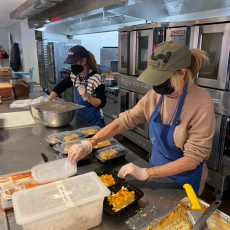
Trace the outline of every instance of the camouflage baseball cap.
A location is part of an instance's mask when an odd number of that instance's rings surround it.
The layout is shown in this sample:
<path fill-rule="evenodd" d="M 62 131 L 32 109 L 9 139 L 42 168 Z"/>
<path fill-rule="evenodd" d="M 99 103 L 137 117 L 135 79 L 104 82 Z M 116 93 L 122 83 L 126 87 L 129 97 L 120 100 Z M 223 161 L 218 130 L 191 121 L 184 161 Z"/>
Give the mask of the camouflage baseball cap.
<path fill-rule="evenodd" d="M 169 79 L 176 70 L 178 70 L 189 67 L 191 63 L 191 53 L 189 49 L 184 43 L 176 41 L 167 41 L 159 44 L 155 49 L 150 58 L 148 68 L 136 79 L 143 82 L 154 86 L 162 84 L 164 82 Z"/>

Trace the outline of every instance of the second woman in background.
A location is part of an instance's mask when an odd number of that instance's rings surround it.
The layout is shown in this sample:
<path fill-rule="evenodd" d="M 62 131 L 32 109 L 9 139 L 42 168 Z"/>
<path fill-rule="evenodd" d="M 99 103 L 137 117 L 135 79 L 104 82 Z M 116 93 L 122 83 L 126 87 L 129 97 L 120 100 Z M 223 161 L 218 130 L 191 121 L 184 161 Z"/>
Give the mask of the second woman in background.
<path fill-rule="evenodd" d="M 101 110 L 105 105 L 106 101 L 105 90 L 105 86 L 103 83 L 101 75 L 97 73 L 97 64 L 95 59 L 92 53 L 88 51 L 82 46 L 77 45 L 73 47 L 69 50 L 68 56 L 64 63 L 70 64 L 72 72 L 69 77 L 63 80 L 54 88 L 49 97 L 48 100 L 51 101 L 57 96 L 63 92 L 68 88 L 74 86 L 74 102 L 78 104 L 86 106 L 85 108 L 76 111 L 76 115 L 77 115 L 92 125 L 103 127 L 103 114 Z"/>

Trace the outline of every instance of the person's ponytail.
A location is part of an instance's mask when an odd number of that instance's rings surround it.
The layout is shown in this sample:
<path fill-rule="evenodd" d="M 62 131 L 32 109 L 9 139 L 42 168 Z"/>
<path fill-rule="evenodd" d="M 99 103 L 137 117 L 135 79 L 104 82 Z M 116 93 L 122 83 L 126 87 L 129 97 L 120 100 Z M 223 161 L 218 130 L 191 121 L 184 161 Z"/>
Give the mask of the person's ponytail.
<path fill-rule="evenodd" d="M 194 79 L 197 74 L 203 65 L 204 65 L 209 62 L 209 58 L 207 56 L 206 52 L 202 50 L 196 49 L 190 49 L 191 53 L 191 63 L 189 67 L 187 68 L 186 69 L 186 73 L 184 77 L 181 74 L 180 70 L 175 71 L 173 75 L 170 78 L 171 84 L 173 88 L 174 86 L 175 91 L 182 92 L 185 85 L 186 85 L 188 89 L 194 82 Z"/>
<path fill-rule="evenodd" d="M 88 67 L 93 70 L 96 71 L 97 71 L 97 64 L 94 56 L 89 50 L 88 52 L 88 56 L 86 64 L 87 66 Z"/>
<path fill-rule="evenodd" d="M 209 62 L 209 58 L 207 56 L 206 52 L 202 50 L 196 49 L 190 49 L 191 53 L 191 63 L 189 67 L 188 68 L 192 73 L 193 74 L 193 78 L 194 78 L 201 68 L 203 64 L 204 65 L 207 64 Z"/>

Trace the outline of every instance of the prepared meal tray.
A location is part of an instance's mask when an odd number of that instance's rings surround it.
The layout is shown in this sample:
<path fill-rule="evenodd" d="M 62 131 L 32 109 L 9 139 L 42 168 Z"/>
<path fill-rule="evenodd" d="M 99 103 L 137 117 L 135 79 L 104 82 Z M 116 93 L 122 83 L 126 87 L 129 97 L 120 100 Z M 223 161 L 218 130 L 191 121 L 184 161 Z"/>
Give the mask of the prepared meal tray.
<path fill-rule="evenodd" d="M 187 211 L 192 209 L 191 208 L 191 204 L 188 198 L 186 197 L 179 202 L 172 206 L 156 215 L 135 229 L 138 230 L 159 230 L 163 229 L 165 230 L 169 230 L 174 229 L 172 230 L 192 229 L 193 226 L 188 215 Z M 230 229 L 230 217 L 222 212 L 218 210 L 217 210 L 208 218 L 207 223 L 210 230 L 217 230 Z M 210 205 L 199 199 L 199 200 L 203 213 Z"/>
<path fill-rule="evenodd" d="M 107 213 L 112 216 L 117 216 L 121 214 L 123 212 L 127 210 L 138 202 L 144 195 L 144 194 L 141 190 L 130 184 L 123 182 L 125 183 L 118 184 L 110 188 L 111 194 L 105 198 L 103 205 L 103 211 L 105 211 Z M 119 194 L 121 190 L 125 190 L 126 192 Z M 120 196 L 116 198 L 117 193 Z M 113 196 L 115 196 L 115 199 L 113 201 Z M 116 206 L 112 205 L 113 202 Z"/>
<path fill-rule="evenodd" d="M 79 139 L 63 143 L 59 146 L 60 151 L 58 152 L 61 152 L 63 154 L 68 154 L 69 149 L 73 146 L 72 145 L 76 144 L 80 144 L 81 142 L 82 141 L 87 139 L 83 138 L 81 139 Z"/>
<path fill-rule="evenodd" d="M 56 137 L 60 136 L 61 135 L 68 135 L 69 131 L 63 131 L 65 132 L 61 132 L 50 135 L 45 138 L 45 140 L 51 144 L 52 145 L 54 145 L 58 143 L 58 140 L 57 142 Z"/>
<path fill-rule="evenodd" d="M 72 130 L 74 131 L 69 131 L 68 134 L 60 135 L 59 135 L 56 137 L 55 138 L 58 142 L 63 143 L 69 142 L 75 140 L 84 138 L 88 136 L 87 134 L 82 132 L 83 131 L 76 130 Z"/>
<path fill-rule="evenodd" d="M 93 126 L 89 127 L 86 127 L 78 129 L 83 132 L 84 133 L 85 133 L 89 136 L 95 135 L 100 129 L 101 131 L 101 128 L 97 126 Z"/>
<path fill-rule="evenodd" d="M 79 160 L 79 162 L 88 160 L 93 157 L 93 153 L 92 152 L 83 158 Z M 60 153 L 56 155 L 58 156 L 56 158 L 58 159 L 56 160 L 61 159 L 67 158 L 67 156 L 69 155 Z"/>
<path fill-rule="evenodd" d="M 109 138 L 111 139 L 100 142 L 92 148 L 96 149 L 94 150 L 109 146 L 115 144 L 119 143 L 118 142 L 115 138 Z"/>
<path fill-rule="evenodd" d="M 116 170 L 112 169 L 109 170 L 107 170 L 97 173 L 98 176 L 105 185 L 109 188 L 110 188 L 115 185 L 122 183 L 126 180 L 119 177 L 118 176 L 118 172 Z"/>
<path fill-rule="evenodd" d="M 104 148 L 102 148 L 98 150 L 94 153 L 97 158 L 103 163 L 106 163 L 110 161 L 120 157 L 124 157 L 128 152 L 128 151 L 125 147 L 118 143 L 114 144 Z"/>

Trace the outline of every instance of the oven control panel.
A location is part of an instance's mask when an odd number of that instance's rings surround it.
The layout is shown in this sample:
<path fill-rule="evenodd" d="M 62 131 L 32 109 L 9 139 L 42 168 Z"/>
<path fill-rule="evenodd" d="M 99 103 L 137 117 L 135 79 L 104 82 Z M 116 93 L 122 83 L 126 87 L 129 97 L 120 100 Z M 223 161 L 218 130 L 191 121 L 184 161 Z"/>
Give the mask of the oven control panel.
<path fill-rule="evenodd" d="M 121 88 L 136 92 L 145 95 L 148 91 L 152 89 L 152 86 L 144 83 L 140 81 L 137 80 L 137 77 L 123 74 L 119 74 L 118 77 L 118 87 Z"/>

